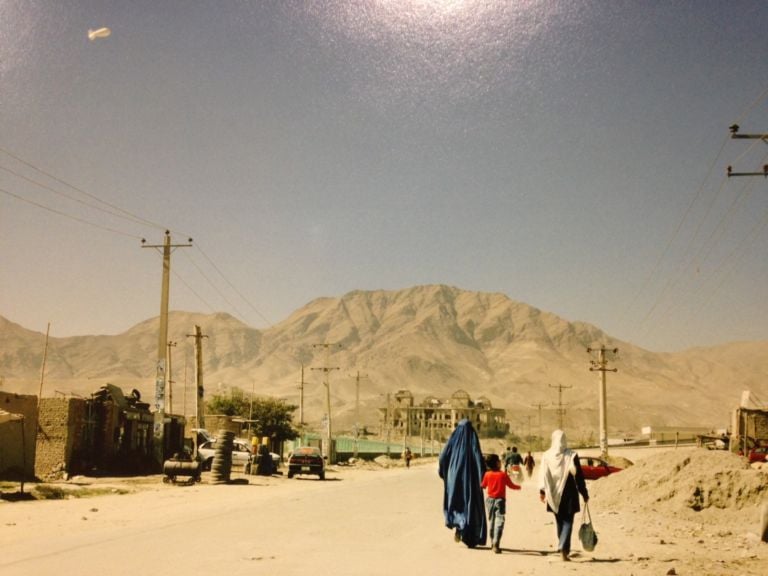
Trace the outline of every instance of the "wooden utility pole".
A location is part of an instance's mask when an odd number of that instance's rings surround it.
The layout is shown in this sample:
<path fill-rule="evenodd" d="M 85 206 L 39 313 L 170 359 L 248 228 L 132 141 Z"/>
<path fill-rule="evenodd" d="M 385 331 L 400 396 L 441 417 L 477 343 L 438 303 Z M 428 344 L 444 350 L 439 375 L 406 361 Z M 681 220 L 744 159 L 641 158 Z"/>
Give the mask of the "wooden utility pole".
<path fill-rule="evenodd" d="M 197 426 L 198 429 L 205 428 L 205 411 L 204 396 L 203 373 L 202 346 L 202 339 L 209 337 L 202 334 L 201 326 L 195 325 L 195 334 L 189 334 L 186 336 L 195 338 L 195 358 L 196 362 L 195 367 L 196 399 L 195 413 Z M 197 454 L 197 434 L 193 436 L 194 444 L 194 458 Z"/>
<path fill-rule="evenodd" d="M 166 231 L 163 245 L 147 245 L 146 240 L 142 238 L 142 248 L 149 248 L 162 249 L 163 259 L 163 270 L 161 292 L 160 325 L 158 343 L 158 359 L 156 369 L 154 426 L 153 435 L 153 451 L 158 468 L 162 469 L 165 458 L 165 440 L 164 433 L 166 408 L 165 403 L 167 376 L 168 311 L 169 301 L 170 266 L 170 256 L 174 248 L 191 246 L 192 239 L 186 244 L 171 244 L 170 231 Z"/>
<path fill-rule="evenodd" d="M 618 348 L 609 349 L 602 347 L 598 349 L 587 348 L 587 352 L 591 354 L 595 352 L 598 354 L 598 358 L 591 361 L 590 371 L 599 371 L 601 374 L 599 389 L 599 417 L 600 421 L 599 436 L 601 455 L 604 458 L 608 456 L 607 424 L 606 395 L 606 372 L 618 372 L 616 368 L 610 369 L 607 367 L 608 361 L 606 357 L 606 353 L 618 354 Z"/>
<path fill-rule="evenodd" d="M 41 372 L 39 390 L 38 398 L 37 402 L 38 420 L 39 423 L 39 414 L 42 396 L 47 357 L 49 341 L 50 325 L 50 321 L 47 325 L 47 327 L 44 345 L 43 356 L 41 368 Z"/>

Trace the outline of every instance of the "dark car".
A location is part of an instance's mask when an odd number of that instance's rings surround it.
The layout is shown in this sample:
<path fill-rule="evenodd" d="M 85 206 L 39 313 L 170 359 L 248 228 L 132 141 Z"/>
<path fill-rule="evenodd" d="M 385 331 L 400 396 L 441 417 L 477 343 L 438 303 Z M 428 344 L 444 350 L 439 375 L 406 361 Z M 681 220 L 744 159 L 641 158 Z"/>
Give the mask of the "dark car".
<path fill-rule="evenodd" d="M 287 476 L 290 478 L 297 474 L 308 475 L 317 475 L 321 481 L 325 479 L 325 463 L 321 451 L 315 447 L 304 446 L 295 449 L 288 459 L 288 469 Z"/>
<path fill-rule="evenodd" d="M 749 452 L 748 459 L 750 463 L 761 462 L 766 462 L 768 453 L 768 446 L 759 446 L 754 448 Z"/>
<path fill-rule="evenodd" d="M 611 465 L 607 462 L 599 458 L 591 457 L 587 457 L 583 458 L 580 458 L 580 464 L 586 480 L 595 480 L 623 470 L 621 468 Z"/>

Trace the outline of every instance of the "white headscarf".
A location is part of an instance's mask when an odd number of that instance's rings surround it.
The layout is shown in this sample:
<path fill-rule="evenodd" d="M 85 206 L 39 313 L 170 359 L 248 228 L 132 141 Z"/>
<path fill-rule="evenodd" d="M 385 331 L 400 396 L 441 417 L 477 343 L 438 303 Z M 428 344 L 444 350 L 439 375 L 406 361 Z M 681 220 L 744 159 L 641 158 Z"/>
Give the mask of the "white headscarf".
<path fill-rule="evenodd" d="M 543 453 L 540 471 L 540 490 L 544 491 L 547 503 L 554 512 L 558 511 L 561 500 L 569 474 L 576 474 L 574 460 L 575 452 L 567 448 L 566 434 L 561 430 L 555 430 L 552 434 L 552 443 L 550 449 Z"/>

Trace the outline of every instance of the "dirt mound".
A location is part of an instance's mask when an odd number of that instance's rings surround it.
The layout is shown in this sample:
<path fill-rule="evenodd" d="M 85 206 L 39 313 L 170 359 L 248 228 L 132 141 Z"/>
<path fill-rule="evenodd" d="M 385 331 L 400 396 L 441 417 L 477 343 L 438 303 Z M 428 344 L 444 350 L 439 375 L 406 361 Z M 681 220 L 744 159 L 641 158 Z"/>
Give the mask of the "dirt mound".
<path fill-rule="evenodd" d="M 743 458 L 726 451 L 714 451 L 695 448 L 673 450 L 639 461 L 632 467 L 593 483 L 590 490 L 602 508 L 658 509 L 661 504 L 669 511 L 674 512 L 689 510 L 698 512 L 709 508 L 722 509 L 740 509 L 757 505 L 768 496 L 768 471 L 751 469 Z"/>

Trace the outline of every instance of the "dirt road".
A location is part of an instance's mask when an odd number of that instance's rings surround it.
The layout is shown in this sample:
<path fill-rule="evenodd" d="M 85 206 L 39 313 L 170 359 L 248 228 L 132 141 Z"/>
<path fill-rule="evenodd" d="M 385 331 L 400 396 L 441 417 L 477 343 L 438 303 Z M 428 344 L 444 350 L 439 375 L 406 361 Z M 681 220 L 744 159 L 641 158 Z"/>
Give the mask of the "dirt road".
<path fill-rule="evenodd" d="M 0 573 L 4 576 L 135 575 L 148 572 L 169 574 L 286 575 L 314 574 L 353 575 L 492 573 L 499 571 L 513 574 L 660 575 L 675 567 L 677 574 L 760 574 L 766 554 L 763 548 L 738 565 L 722 564 L 704 572 L 695 559 L 696 542 L 664 542 L 638 528 L 644 525 L 613 511 L 601 511 L 598 501 L 593 502 L 593 513 L 601 540 L 594 554 L 578 553 L 573 562 L 563 563 L 554 552 L 555 537 L 552 518 L 539 502 L 535 485 L 527 480 L 522 491 L 509 494 L 507 524 L 500 555 L 492 554 L 488 548 L 471 550 L 453 541 L 452 533 L 443 524 L 441 504 L 442 486 L 433 463 L 376 471 L 339 468 L 323 482 L 310 478 L 251 477 L 248 485 L 199 485 L 184 487 L 159 484 L 133 494 L 38 502 L 0 503 Z M 574 550 L 579 551 L 578 539 L 574 537 Z"/>

